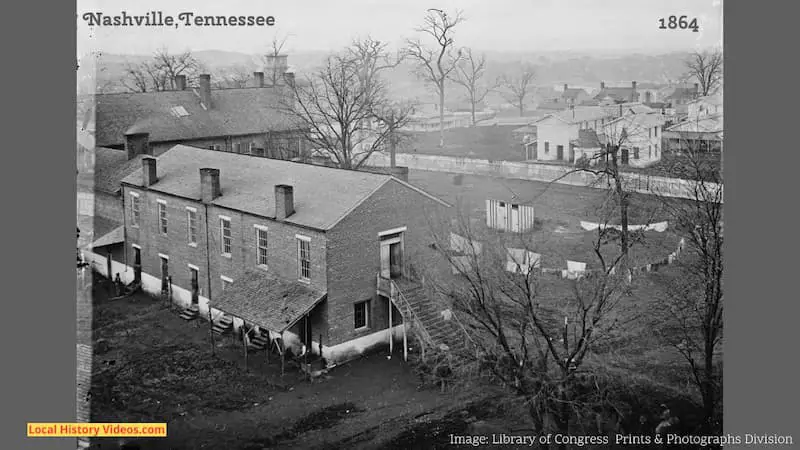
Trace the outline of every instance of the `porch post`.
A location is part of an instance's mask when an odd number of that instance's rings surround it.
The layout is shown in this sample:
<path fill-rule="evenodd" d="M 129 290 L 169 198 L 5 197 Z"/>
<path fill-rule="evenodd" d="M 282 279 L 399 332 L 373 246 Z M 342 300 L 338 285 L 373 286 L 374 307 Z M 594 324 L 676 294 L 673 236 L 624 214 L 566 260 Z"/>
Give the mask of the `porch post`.
<path fill-rule="evenodd" d="M 393 347 L 392 324 L 392 299 L 394 292 L 394 285 L 392 284 L 391 292 L 390 297 L 388 301 L 388 305 L 389 313 L 388 311 L 389 327 L 388 329 L 389 333 L 389 341 L 390 357 L 393 352 Z"/>
<path fill-rule="evenodd" d="M 285 364 L 285 353 L 284 336 L 284 332 L 281 332 L 280 337 L 280 342 L 281 364 L 281 374 L 282 378 L 284 376 Z"/>
<path fill-rule="evenodd" d="M 404 361 L 407 361 L 408 353 L 407 338 L 406 321 L 404 316 L 403 319 L 403 343 L 404 357 Z"/>

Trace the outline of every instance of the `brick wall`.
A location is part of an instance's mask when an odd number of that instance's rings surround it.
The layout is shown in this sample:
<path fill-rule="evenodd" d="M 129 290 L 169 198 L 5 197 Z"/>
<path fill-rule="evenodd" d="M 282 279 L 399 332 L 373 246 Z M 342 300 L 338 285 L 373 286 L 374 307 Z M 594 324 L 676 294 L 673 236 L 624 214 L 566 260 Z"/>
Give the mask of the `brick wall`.
<path fill-rule="evenodd" d="M 157 278 L 161 279 L 161 261 L 159 253 L 169 256 L 168 266 L 173 285 L 191 291 L 191 276 L 189 264 L 199 267 L 199 287 L 202 295 L 213 300 L 222 294 L 222 276 L 231 278 L 234 284 L 246 269 L 268 270 L 287 280 L 298 280 L 297 234 L 311 239 L 311 279 L 309 285 L 320 292 L 325 292 L 327 274 L 325 270 L 326 238 L 324 233 L 211 205 L 207 209 L 203 203 L 124 185 L 127 240 L 126 247 L 128 264 L 133 265 L 133 244 L 140 245 L 142 254 L 142 271 Z M 255 225 L 267 227 L 268 239 L 268 268 L 258 268 L 257 247 Z M 311 324 L 315 339 L 319 339 L 319 332 L 327 329 L 326 323 L 327 315 L 323 304 L 312 313 Z M 222 235 L 220 216 L 229 217 L 231 224 L 231 252 L 229 256 L 222 254 Z M 197 232 L 197 242 L 194 246 L 189 244 L 187 207 L 196 208 Z M 140 193 L 140 223 L 138 227 L 131 226 L 130 192 Z M 168 227 L 166 236 L 159 230 L 158 198 L 166 201 Z M 324 332 L 323 338 L 326 342 L 328 338 Z"/>
<path fill-rule="evenodd" d="M 380 269 L 380 241 L 378 233 L 400 227 L 408 227 L 404 234 L 404 258 L 408 265 L 430 255 L 428 245 L 433 242 L 428 218 L 435 223 L 440 220 L 440 215 L 447 212 L 445 206 L 393 180 L 381 188 L 328 233 L 328 320 L 330 328 L 330 339 L 329 344 L 333 345 L 387 328 L 388 322 L 388 300 L 376 296 L 376 277 Z M 371 299 L 371 312 L 370 329 L 354 332 L 354 303 Z"/>

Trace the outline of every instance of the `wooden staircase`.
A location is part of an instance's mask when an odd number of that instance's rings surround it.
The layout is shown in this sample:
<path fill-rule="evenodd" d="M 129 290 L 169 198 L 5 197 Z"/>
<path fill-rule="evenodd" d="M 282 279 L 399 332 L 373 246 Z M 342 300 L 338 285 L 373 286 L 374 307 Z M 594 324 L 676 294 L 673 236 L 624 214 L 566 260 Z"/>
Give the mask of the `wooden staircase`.
<path fill-rule="evenodd" d="M 228 333 L 233 330 L 233 319 L 228 316 L 222 316 L 219 320 L 215 321 L 212 326 L 212 332 L 218 335 L 223 335 Z"/>
<path fill-rule="evenodd" d="M 265 335 L 265 332 L 260 332 L 255 334 L 249 338 L 249 342 L 248 351 L 256 352 L 258 351 L 265 350 L 269 351 L 270 341 L 268 335 Z"/>
<path fill-rule="evenodd" d="M 184 320 L 189 321 L 196 320 L 199 316 L 199 307 L 197 304 L 193 304 L 187 308 L 183 310 L 179 317 Z"/>
<path fill-rule="evenodd" d="M 430 298 L 428 294 L 421 283 L 405 281 L 402 286 L 393 280 L 388 280 L 379 276 L 378 285 L 388 286 L 388 296 L 396 307 L 401 313 L 411 332 L 422 347 L 450 351 L 462 348 L 466 340 L 465 332 L 452 316 L 447 321 L 442 313 L 447 308 Z M 379 288 L 379 292 L 385 290 Z"/>

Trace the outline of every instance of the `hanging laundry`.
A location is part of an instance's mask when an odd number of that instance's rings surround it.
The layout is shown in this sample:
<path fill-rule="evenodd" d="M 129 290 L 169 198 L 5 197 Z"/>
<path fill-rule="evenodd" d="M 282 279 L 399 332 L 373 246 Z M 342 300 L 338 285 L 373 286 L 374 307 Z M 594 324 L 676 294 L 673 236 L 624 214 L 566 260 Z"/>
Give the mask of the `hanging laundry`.
<path fill-rule="evenodd" d="M 452 317 L 452 311 L 448 309 L 446 309 L 440 312 L 441 316 L 444 321 L 450 321 Z"/>

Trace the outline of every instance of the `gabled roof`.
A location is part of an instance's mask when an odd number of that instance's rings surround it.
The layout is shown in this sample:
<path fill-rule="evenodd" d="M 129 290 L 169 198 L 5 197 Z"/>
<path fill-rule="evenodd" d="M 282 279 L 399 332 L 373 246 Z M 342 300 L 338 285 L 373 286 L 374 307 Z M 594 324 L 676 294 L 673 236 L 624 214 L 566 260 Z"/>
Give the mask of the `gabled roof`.
<path fill-rule="evenodd" d="M 571 99 L 577 99 L 580 94 L 583 93 L 583 94 L 588 96 L 587 92 L 583 89 L 579 88 L 568 88 L 562 92 L 562 98 Z"/>
<path fill-rule="evenodd" d="M 602 145 L 598 136 L 595 130 L 589 129 L 580 129 L 579 132 L 579 136 L 577 140 L 572 141 L 576 147 L 581 148 L 600 148 Z"/>
<path fill-rule="evenodd" d="M 447 206 L 451 205 L 415 187 L 388 175 L 328 167 L 197 148 L 184 145 L 176 145 L 157 157 L 157 182 L 150 186 L 149 190 L 200 201 L 200 168 L 214 168 L 220 170 L 221 196 L 214 200 L 212 204 L 264 217 L 275 217 L 274 185 L 285 184 L 292 186 L 295 212 L 284 221 L 289 223 L 320 230 L 327 230 L 333 227 L 386 183 L 396 182 Z M 124 179 L 123 183 L 135 186 L 142 186 L 141 163 L 139 169 Z"/>
<path fill-rule="evenodd" d="M 269 272 L 257 269 L 247 271 L 230 285 L 219 299 L 211 302 L 213 307 L 226 313 L 243 319 L 247 322 L 276 333 L 281 333 L 291 327 L 325 298 L 326 293 L 320 292 L 294 281 L 283 280 Z"/>
<path fill-rule="evenodd" d="M 284 130 L 290 128 L 288 117 L 279 111 L 280 88 L 259 88 L 223 89 L 211 91 L 212 107 L 206 110 L 201 104 L 198 94 L 193 90 L 132 93 L 99 94 L 95 96 L 95 121 L 97 146 L 117 146 L 125 144 L 124 134 L 135 132 L 148 132 L 150 142 L 166 142 L 213 137 L 261 133 L 272 130 Z M 173 108 L 182 107 L 188 115 L 176 114 Z"/>
<path fill-rule="evenodd" d="M 564 110 L 557 113 L 549 114 L 533 123 L 539 123 L 551 117 L 553 117 L 563 122 L 570 124 L 580 123 L 586 121 L 599 120 L 605 118 L 615 117 L 619 114 L 619 110 L 618 106 L 576 106 L 576 107 Z"/>
<path fill-rule="evenodd" d="M 689 119 L 669 127 L 666 131 L 681 133 L 681 132 L 702 133 L 718 133 L 723 131 L 724 125 L 723 114 L 716 114 L 703 117 L 699 119 Z"/>
<path fill-rule="evenodd" d="M 722 105 L 722 96 L 719 94 L 713 94 L 708 96 L 698 97 L 689 103 L 705 103 L 711 105 L 718 106 Z"/>
<path fill-rule="evenodd" d="M 593 97 L 598 100 L 603 99 L 608 97 L 613 99 L 617 101 L 622 101 L 627 102 L 636 100 L 638 95 L 637 91 L 631 87 L 606 87 L 601 89 L 598 94 Z"/>
<path fill-rule="evenodd" d="M 133 173 L 138 169 L 142 168 L 141 155 L 129 160 L 126 151 L 111 149 L 103 147 L 95 147 L 94 190 L 115 195 L 120 188 L 122 180 Z"/>

